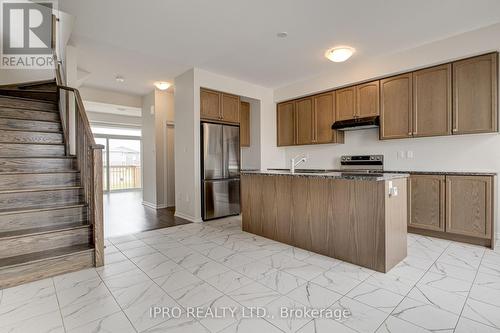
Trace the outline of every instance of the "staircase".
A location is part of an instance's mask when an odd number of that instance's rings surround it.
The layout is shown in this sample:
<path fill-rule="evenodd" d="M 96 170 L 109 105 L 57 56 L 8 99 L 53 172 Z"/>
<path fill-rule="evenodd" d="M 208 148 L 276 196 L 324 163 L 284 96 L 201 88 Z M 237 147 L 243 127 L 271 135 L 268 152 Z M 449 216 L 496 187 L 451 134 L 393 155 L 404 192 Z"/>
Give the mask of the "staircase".
<path fill-rule="evenodd" d="M 96 162 L 93 158 L 102 152 L 98 147 L 92 147 L 93 138 L 88 138 L 89 133 L 78 133 L 78 129 L 88 129 L 88 120 L 80 118 L 83 110 L 78 110 L 78 92 L 73 91 L 77 106 L 76 143 L 78 152 L 76 156 L 69 155 L 68 134 L 69 128 L 63 118 L 65 113 L 59 110 L 60 87 L 53 81 L 0 87 L 0 289 L 84 268 L 102 265 L 102 196 L 101 182 L 95 178 L 101 177 L 97 166 L 94 171 L 89 165 L 100 163 L 100 155 Z M 64 92 L 68 98 L 71 88 L 67 88 Z"/>

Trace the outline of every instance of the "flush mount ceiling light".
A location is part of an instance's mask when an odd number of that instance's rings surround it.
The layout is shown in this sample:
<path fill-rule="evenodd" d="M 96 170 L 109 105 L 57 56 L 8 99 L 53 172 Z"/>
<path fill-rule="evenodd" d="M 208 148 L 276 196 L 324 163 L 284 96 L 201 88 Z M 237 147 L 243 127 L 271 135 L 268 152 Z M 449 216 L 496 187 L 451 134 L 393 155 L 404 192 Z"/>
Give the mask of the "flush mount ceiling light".
<path fill-rule="evenodd" d="M 341 62 L 345 61 L 351 57 L 355 50 L 354 48 L 346 46 L 338 46 L 340 47 L 335 47 L 330 49 L 326 51 L 325 56 L 325 57 L 334 62 Z"/>
<path fill-rule="evenodd" d="M 167 82 L 163 82 L 163 81 L 161 82 L 155 82 L 154 85 L 155 85 L 157 89 L 162 90 L 167 90 L 171 85 L 171 84 Z"/>
<path fill-rule="evenodd" d="M 275 35 L 279 38 L 286 38 L 288 35 L 288 33 L 286 32 L 279 32 Z"/>
<path fill-rule="evenodd" d="M 123 83 L 125 80 L 125 78 L 119 75 L 115 77 L 116 82 Z"/>

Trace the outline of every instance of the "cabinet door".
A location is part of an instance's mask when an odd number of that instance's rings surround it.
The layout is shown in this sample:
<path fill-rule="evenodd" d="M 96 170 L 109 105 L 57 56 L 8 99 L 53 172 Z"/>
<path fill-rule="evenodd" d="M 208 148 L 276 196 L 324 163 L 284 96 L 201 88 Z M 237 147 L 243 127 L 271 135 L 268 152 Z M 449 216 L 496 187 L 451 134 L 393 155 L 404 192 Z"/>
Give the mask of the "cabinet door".
<path fill-rule="evenodd" d="M 491 238 L 492 214 L 492 178 L 485 176 L 446 176 L 446 232 L 463 235 L 484 238 Z"/>
<path fill-rule="evenodd" d="M 451 134 L 451 115 L 452 111 L 451 78 L 451 64 L 447 64 L 413 72 L 413 137 L 419 137 L 449 135 Z"/>
<path fill-rule="evenodd" d="M 408 222 L 408 226 L 423 229 L 440 231 L 444 231 L 445 227 L 445 176 L 433 175 L 411 175 L 408 181 L 408 211 L 409 217 Z"/>
<path fill-rule="evenodd" d="M 336 115 L 336 120 L 339 121 L 343 120 L 347 120 L 355 118 L 355 87 L 349 87 L 335 91 L 336 99 L 336 109 L 335 107 Z"/>
<path fill-rule="evenodd" d="M 379 109 L 380 100 L 379 99 L 379 80 L 367 83 L 356 86 L 356 116 L 362 118 L 364 117 L 377 116 L 380 114 Z"/>
<path fill-rule="evenodd" d="M 409 73 L 389 78 L 380 81 L 381 89 L 381 114 L 380 139 L 394 139 L 411 137 L 412 133 L 412 121 L 411 117 L 412 111 L 412 74 Z"/>
<path fill-rule="evenodd" d="M 314 129 L 315 143 L 325 143 L 334 142 L 335 137 L 334 134 L 335 131 L 331 129 L 331 127 L 335 120 L 335 92 L 314 96 Z"/>
<path fill-rule="evenodd" d="M 295 144 L 295 102 L 289 102 L 281 103 L 277 105 L 277 146 L 290 146 Z"/>
<path fill-rule="evenodd" d="M 309 144 L 313 143 L 313 113 L 312 98 L 308 98 L 297 101 L 295 106 L 296 112 L 296 127 L 297 131 L 296 136 L 296 144 L 300 145 Z"/>
<path fill-rule="evenodd" d="M 497 131 L 497 120 L 498 112 L 497 97 L 498 89 L 497 84 L 498 76 L 497 59 L 498 55 L 495 53 L 455 62 L 453 62 L 453 134 L 459 134 L 489 132 L 493 132 Z"/>
<path fill-rule="evenodd" d="M 250 104 L 247 102 L 241 102 L 240 105 L 240 146 L 243 147 L 250 147 Z"/>
<path fill-rule="evenodd" d="M 221 94 L 218 92 L 202 89 L 200 91 L 200 117 L 203 119 L 211 119 L 220 120 L 221 114 Z"/>
<path fill-rule="evenodd" d="M 222 109 L 221 120 L 228 122 L 235 123 L 239 123 L 240 112 L 239 110 L 240 104 L 240 100 L 239 96 L 231 95 L 222 93 Z"/>

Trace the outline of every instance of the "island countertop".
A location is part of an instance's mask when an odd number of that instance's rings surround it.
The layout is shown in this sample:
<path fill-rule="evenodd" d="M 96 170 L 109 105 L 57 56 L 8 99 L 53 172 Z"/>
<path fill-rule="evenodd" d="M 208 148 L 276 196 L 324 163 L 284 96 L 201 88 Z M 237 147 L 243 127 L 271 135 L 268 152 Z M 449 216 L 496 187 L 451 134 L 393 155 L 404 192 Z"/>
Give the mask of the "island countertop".
<path fill-rule="evenodd" d="M 242 170 L 241 174 L 263 175 L 274 176 L 283 176 L 306 177 L 310 177 L 334 179 L 356 180 L 369 181 L 382 181 L 405 178 L 409 177 L 409 174 L 403 173 L 361 173 L 345 172 L 325 170 L 321 170 L 314 172 L 302 172 L 299 170 L 292 174 L 289 170 L 283 169 L 270 169 L 268 170 Z"/>

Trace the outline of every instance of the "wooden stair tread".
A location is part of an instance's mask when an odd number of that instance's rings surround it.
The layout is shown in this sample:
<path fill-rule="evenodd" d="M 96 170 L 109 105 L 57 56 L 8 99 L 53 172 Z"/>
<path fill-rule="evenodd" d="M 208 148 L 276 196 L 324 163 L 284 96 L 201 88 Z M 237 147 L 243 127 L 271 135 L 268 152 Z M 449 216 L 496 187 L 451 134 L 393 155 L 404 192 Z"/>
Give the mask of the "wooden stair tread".
<path fill-rule="evenodd" d="M 61 155 L 63 156 L 0 156 L 0 159 L 76 159 L 76 156 L 70 155 L 71 156 L 65 155 Z"/>
<path fill-rule="evenodd" d="M 70 190 L 83 189 L 83 187 L 81 186 L 56 186 L 52 187 L 35 188 L 23 189 L 16 189 L 0 190 L 0 194 L 14 193 L 31 192 L 53 191 L 66 190 Z"/>
<path fill-rule="evenodd" d="M 40 133 L 60 134 L 63 134 L 63 131 L 59 130 L 50 131 L 44 130 L 23 129 L 17 128 L 8 128 L 0 127 L 0 131 L 4 131 L 21 132 Z"/>
<path fill-rule="evenodd" d="M 66 170 L 62 169 L 60 170 L 56 170 L 36 171 L 28 171 L 8 172 L 1 172 L 0 170 L 0 176 L 5 175 L 19 175 L 38 174 L 59 174 L 74 173 L 78 173 L 81 171 L 74 169 L 68 169 Z"/>
<path fill-rule="evenodd" d="M 86 204 L 82 202 L 82 203 L 69 204 L 61 205 L 51 205 L 33 206 L 29 206 L 21 208 L 7 209 L 0 209 L 0 215 L 7 215 L 27 213 L 35 212 L 40 211 L 57 210 L 73 208 L 80 207 L 84 207 L 87 205 Z"/>
<path fill-rule="evenodd" d="M 60 257 L 73 254 L 80 252 L 84 252 L 93 251 L 94 247 L 89 244 L 80 244 L 69 247 L 59 248 L 43 251 L 21 255 L 17 256 L 4 258 L 0 259 L 0 272 L 4 269 L 10 268 L 14 266 L 22 265 L 48 259 Z"/>
<path fill-rule="evenodd" d="M 3 99 L 11 99 L 24 101 L 38 103 L 44 103 L 46 104 L 57 105 L 57 102 L 47 101 L 42 100 L 16 96 L 2 95 L 0 93 L 0 101 L 3 97 Z M 26 91 L 24 90 L 19 90 L 22 91 Z M 1 87 L 0 89 L 1 91 Z"/>
<path fill-rule="evenodd" d="M 41 122 L 57 123 L 61 123 L 61 121 L 59 120 L 52 120 L 36 119 L 36 120 L 28 118 L 14 118 L 7 116 L 7 117 L 2 115 L 1 111 L 0 113 L 0 117 L 1 119 L 18 120 L 32 121 Z M 0 108 L 1 110 L 1 105 Z"/>
<path fill-rule="evenodd" d="M 59 231 L 63 231 L 68 230 L 82 228 L 89 228 L 92 226 L 89 224 L 85 224 L 80 221 L 78 222 L 52 225 L 33 228 L 25 229 L 21 229 L 4 232 L 0 232 L 0 240 L 7 238 L 23 237 L 30 236 Z"/>
<path fill-rule="evenodd" d="M 11 144 L 28 145 L 36 145 L 45 146 L 49 145 L 54 146 L 65 146 L 65 144 L 63 143 L 53 143 L 35 142 L 2 142 L 2 144 Z"/>

